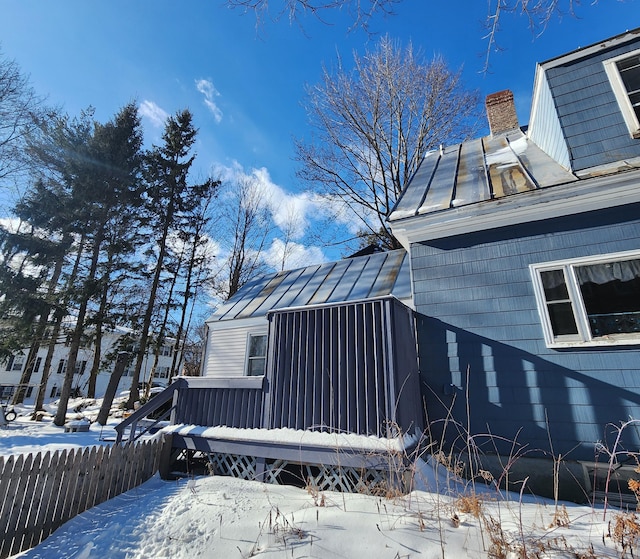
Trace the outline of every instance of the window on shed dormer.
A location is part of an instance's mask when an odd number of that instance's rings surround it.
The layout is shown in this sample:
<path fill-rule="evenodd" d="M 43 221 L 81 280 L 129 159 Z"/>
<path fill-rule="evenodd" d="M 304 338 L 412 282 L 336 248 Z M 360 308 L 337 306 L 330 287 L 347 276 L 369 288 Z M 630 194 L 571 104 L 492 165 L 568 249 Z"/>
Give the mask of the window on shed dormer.
<path fill-rule="evenodd" d="M 247 353 L 246 374 L 249 376 L 259 376 L 265 374 L 266 366 L 267 342 L 267 335 L 261 334 L 249 334 L 247 348 Z"/>
<path fill-rule="evenodd" d="M 640 50 L 630 53 L 610 59 L 604 62 L 604 66 L 626 124 L 632 137 L 636 138 L 640 138 Z"/>

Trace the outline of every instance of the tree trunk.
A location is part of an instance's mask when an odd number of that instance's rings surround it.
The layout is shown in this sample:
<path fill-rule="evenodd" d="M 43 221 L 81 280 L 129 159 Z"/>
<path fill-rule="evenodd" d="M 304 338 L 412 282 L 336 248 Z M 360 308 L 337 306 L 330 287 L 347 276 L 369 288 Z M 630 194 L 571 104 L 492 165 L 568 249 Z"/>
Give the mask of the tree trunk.
<path fill-rule="evenodd" d="M 101 356 L 102 330 L 102 322 L 96 322 L 96 331 L 94 343 L 95 347 L 93 359 L 89 375 L 87 393 L 87 398 L 95 398 L 97 376 L 99 372 Z"/>
<path fill-rule="evenodd" d="M 103 236 L 101 230 L 96 236 L 94 240 L 90 269 L 87 277 L 85 280 L 85 287 L 76 318 L 76 324 L 71 341 L 66 370 L 59 403 L 58 408 L 53 423 L 58 426 L 65 425 L 68 402 L 71 395 L 73 381 L 77 359 L 84 327 L 85 319 L 91 294 L 88 290 L 88 283 L 95 278 L 100 250 L 101 243 Z"/>
<path fill-rule="evenodd" d="M 13 405 L 15 405 L 23 403 L 26 389 L 26 385 L 30 382 L 37 357 L 38 352 L 45 334 L 49 318 L 49 314 L 52 307 L 48 305 L 40 317 L 32 345 L 31 345 L 25 368 L 21 376 L 20 385 L 14 396 Z M 55 292 L 56 287 L 61 275 L 64 262 L 64 256 L 61 256 L 56 262 L 54 271 L 49 281 L 49 287 L 47 291 L 47 297 L 50 301 Z M 66 243 L 69 239 L 65 235 L 61 243 Z"/>
<path fill-rule="evenodd" d="M 162 235 L 160 242 L 158 258 L 155 269 L 149 299 L 144 318 L 139 343 L 139 349 L 133 374 L 127 406 L 128 409 L 133 409 L 136 401 L 139 401 L 139 377 L 146 352 L 150 327 L 164 259 L 165 258 L 167 237 L 168 237 L 169 225 L 173 219 L 173 211 L 171 206 L 168 208 Z"/>
<path fill-rule="evenodd" d="M 85 241 L 84 233 L 78 244 L 77 252 L 72 271 L 66 283 L 63 300 L 54 313 L 54 325 L 41 377 L 41 381 L 37 396 L 32 419 L 35 420 L 38 412 L 43 410 L 49 376 L 50 376 L 51 365 L 55 348 L 62 326 L 62 321 L 66 314 L 66 310 L 69 302 L 69 292 L 77 276 L 84 249 Z"/>
<path fill-rule="evenodd" d="M 181 307 L 181 311 L 180 320 L 176 334 L 176 339 L 171 369 L 169 375 L 171 377 L 177 374 L 176 368 L 179 363 L 178 358 L 178 354 L 182 354 L 180 347 L 181 339 L 183 335 L 185 323 L 193 276 L 193 272 L 195 265 L 199 235 L 199 227 L 195 235 L 188 264 L 184 295 Z M 184 337 L 186 338 L 186 332 Z"/>
<path fill-rule="evenodd" d="M 114 370 L 111 375 L 109 381 L 97 419 L 97 423 L 104 426 L 107 422 L 110 410 L 121 378 L 131 355 L 129 352 L 119 352 L 117 358 Z"/>
<path fill-rule="evenodd" d="M 44 363 L 40 384 L 34 407 L 34 411 L 32 417 L 35 421 L 38 412 L 43 410 L 44 402 L 46 395 L 48 380 L 50 375 L 51 365 L 58 337 L 60 333 L 62 325 L 62 321 L 65 313 L 62 309 L 58 309 L 54 314 L 54 324 L 52 333 Z"/>

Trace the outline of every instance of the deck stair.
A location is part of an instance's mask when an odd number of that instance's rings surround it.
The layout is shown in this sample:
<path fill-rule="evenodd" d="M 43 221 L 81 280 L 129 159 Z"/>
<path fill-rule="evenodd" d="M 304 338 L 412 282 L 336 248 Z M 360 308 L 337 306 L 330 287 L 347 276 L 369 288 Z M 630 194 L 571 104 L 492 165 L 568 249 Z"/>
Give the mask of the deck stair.
<path fill-rule="evenodd" d="M 149 400 L 120 423 L 115 428 L 117 434 L 116 439 L 116 445 L 124 441 L 132 442 L 147 434 L 150 434 L 164 426 L 176 407 L 177 394 L 180 388 L 186 387 L 186 383 L 183 379 L 178 379 L 161 392 Z M 157 412 L 171 400 L 172 404 L 169 408 L 158 415 Z M 156 415 L 154 418 L 148 419 L 151 415 Z"/>

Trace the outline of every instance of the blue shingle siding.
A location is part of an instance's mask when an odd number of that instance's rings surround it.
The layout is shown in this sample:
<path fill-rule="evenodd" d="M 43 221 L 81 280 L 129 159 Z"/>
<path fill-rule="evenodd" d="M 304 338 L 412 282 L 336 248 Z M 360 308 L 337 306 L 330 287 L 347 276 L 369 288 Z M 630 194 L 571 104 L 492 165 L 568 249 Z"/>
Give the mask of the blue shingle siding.
<path fill-rule="evenodd" d="M 608 164 L 622 159 L 640 156 L 640 141 L 631 138 L 622 116 L 602 63 L 606 60 L 640 48 L 640 40 L 599 52 L 595 55 L 546 70 L 547 78 L 571 156 L 572 170 L 577 171 L 600 165 Z"/>
<path fill-rule="evenodd" d="M 592 117 L 600 119 L 603 118 L 609 118 L 613 115 L 619 115 L 620 110 L 618 104 L 613 100 L 610 102 L 595 106 L 591 110 Z M 574 125 L 579 124 L 584 122 L 584 114 L 582 111 L 568 112 L 564 117 L 563 120 L 564 125 L 568 128 Z"/>
<path fill-rule="evenodd" d="M 529 449 L 549 450 L 545 411 L 555 451 L 574 459 L 593 460 L 595 441 L 603 440 L 605 425 L 626 420 L 630 415 L 640 419 L 640 346 L 556 350 L 545 346 L 528 264 L 602 254 L 640 248 L 640 203 L 628 207 L 602 211 L 414 244 L 411 248 L 416 310 L 419 314 L 419 344 L 421 372 L 428 417 L 436 433 L 443 425 L 447 406 L 453 406 L 455 420 L 466 426 L 465 390 L 469 391 L 472 433 L 476 434 L 491 431 L 494 435 L 527 442 Z M 640 440 L 635 432 L 628 430 L 624 443 L 637 450 Z M 510 452 L 510 445 L 493 441 L 501 451 Z"/>

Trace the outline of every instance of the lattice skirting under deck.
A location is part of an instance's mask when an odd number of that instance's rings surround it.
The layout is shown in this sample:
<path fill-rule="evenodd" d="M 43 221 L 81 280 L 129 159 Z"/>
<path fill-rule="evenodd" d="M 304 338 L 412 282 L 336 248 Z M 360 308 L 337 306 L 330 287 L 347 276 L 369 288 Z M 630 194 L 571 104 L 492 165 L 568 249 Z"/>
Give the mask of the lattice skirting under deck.
<path fill-rule="evenodd" d="M 210 465 L 214 474 L 228 476 L 248 480 L 256 480 L 256 458 L 248 456 L 217 453 L 208 455 Z"/>
<path fill-rule="evenodd" d="M 258 480 L 273 484 L 283 484 L 310 487 L 318 491 L 335 491 L 382 495 L 404 493 L 403 472 L 394 471 L 331 465 L 297 463 L 285 460 L 263 460 L 248 456 L 222 453 L 212 453 L 207 455 L 212 473 L 249 480 Z"/>

